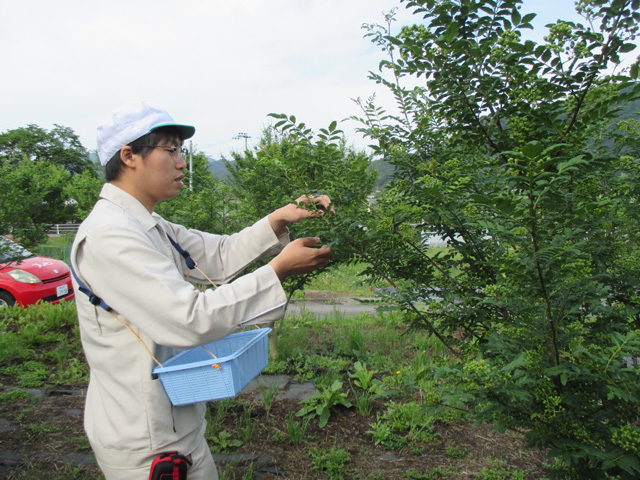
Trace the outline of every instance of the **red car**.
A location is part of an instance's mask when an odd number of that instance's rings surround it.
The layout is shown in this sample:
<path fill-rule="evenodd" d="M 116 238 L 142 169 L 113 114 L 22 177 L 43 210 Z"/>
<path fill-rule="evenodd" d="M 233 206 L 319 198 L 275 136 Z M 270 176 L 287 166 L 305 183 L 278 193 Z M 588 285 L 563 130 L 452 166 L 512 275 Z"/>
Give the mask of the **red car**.
<path fill-rule="evenodd" d="M 58 303 L 62 300 L 72 300 L 75 296 L 72 286 L 70 270 L 64 262 L 50 258 L 37 256 L 10 238 L 0 235 L 0 307 L 17 304 L 24 307 L 41 302 Z"/>

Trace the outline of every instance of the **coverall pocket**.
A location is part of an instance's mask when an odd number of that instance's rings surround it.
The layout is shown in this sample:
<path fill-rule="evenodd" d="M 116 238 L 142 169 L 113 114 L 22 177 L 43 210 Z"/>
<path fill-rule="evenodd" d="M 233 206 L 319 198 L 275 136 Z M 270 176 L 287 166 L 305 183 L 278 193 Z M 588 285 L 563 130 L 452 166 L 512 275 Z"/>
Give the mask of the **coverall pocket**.
<path fill-rule="evenodd" d="M 202 403 L 177 407 L 172 405 L 159 379 L 143 381 L 143 397 L 148 420 L 151 445 L 151 449 L 161 449 L 178 441 L 204 426 L 204 417 L 206 404 Z"/>

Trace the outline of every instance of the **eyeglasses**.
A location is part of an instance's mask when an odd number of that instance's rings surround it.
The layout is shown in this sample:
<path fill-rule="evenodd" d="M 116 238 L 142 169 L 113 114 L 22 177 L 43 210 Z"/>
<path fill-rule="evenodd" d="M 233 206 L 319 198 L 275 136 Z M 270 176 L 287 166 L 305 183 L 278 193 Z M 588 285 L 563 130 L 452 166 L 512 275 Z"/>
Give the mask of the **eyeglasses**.
<path fill-rule="evenodd" d="M 140 147 L 153 148 L 159 148 L 171 152 L 171 153 L 175 160 L 177 160 L 180 158 L 186 158 L 188 151 L 186 148 L 174 145 L 173 146 L 159 145 L 143 145 Z"/>

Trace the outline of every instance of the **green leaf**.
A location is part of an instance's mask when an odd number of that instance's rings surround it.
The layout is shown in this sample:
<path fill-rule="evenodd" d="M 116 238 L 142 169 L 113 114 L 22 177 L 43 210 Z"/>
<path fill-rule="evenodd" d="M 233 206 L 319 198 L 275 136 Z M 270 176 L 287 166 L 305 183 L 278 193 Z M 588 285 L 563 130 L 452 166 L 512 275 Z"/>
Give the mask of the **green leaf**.
<path fill-rule="evenodd" d="M 459 31 L 459 26 L 458 22 L 452 21 L 448 26 L 445 32 L 444 37 L 447 42 L 451 42 L 456 39 L 457 36 Z"/>
<path fill-rule="evenodd" d="M 535 142 L 530 142 L 524 145 L 523 150 L 524 155 L 529 158 L 535 158 L 539 156 L 543 150 L 543 146 L 540 142 L 534 141 Z"/>
<path fill-rule="evenodd" d="M 503 155 L 523 160 L 527 160 L 528 159 L 522 152 L 514 151 L 503 151 L 502 153 Z"/>
<path fill-rule="evenodd" d="M 568 376 L 567 372 L 562 372 L 560 376 L 561 385 L 566 386 L 568 378 Z"/>
<path fill-rule="evenodd" d="M 633 43 L 626 43 L 621 46 L 620 51 L 621 53 L 625 53 L 630 52 L 636 49 L 637 45 Z"/>
<path fill-rule="evenodd" d="M 507 372 L 508 372 L 516 369 L 526 364 L 527 364 L 527 358 L 525 353 L 519 355 L 500 370 Z"/>
<path fill-rule="evenodd" d="M 521 16 L 519 12 L 516 8 L 514 8 L 511 15 L 511 21 L 514 26 L 515 26 L 519 25 L 521 20 Z"/>
<path fill-rule="evenodd" d="M 584 159 L 582 155 L 575 157 L 565 162 L 562 162 L 558 164 L 558 170 L 561 172 L 569 169 L 578 165 L 584 165 L 589 163 Z"/>
<path fill-rule="evenodd" d="M 328 422 L 330 415 L 329 409 L 325 409 L 320 416 L 319 421 L 319 428 L 322 428 L 326 426 Z"/>

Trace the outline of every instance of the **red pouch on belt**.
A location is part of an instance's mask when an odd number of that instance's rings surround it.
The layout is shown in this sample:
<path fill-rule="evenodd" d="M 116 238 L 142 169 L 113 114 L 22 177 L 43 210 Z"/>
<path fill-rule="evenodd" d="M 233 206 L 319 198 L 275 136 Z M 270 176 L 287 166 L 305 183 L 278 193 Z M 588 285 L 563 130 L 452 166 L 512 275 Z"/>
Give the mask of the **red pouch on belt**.
<path fill-rule="evenodd" d="M 187 480 L 187 472 L 188 468 L 193 462 L 185 456 L 180 454 L 176 451 L 169 451 L 161 454 L 153 460 L 150 473 L 149 480 Z"/>

